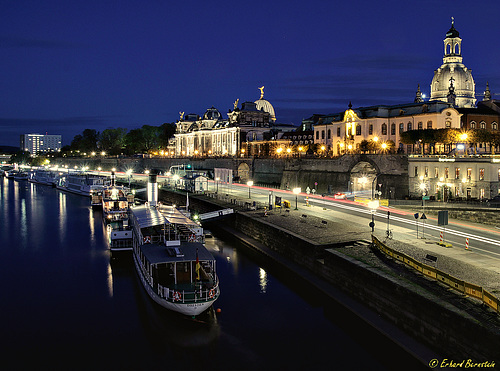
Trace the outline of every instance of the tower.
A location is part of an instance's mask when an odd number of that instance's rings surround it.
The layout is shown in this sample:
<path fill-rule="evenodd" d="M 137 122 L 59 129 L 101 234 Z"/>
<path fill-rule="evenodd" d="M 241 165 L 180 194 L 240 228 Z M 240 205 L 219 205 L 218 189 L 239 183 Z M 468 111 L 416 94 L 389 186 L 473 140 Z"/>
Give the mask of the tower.
<path fill-rule="evenodd" d="M 434 76 L 431 83 L 431 93 L 430 100 L 438 100 L 446 102 L 450 101 L 449 96 L 450 92 L 454 95 L 455 107 L 474 107 L 476 102 L 475 95 L 475 85 L 471 71 L 462 62 L 462 40 L 459 36 L 459 32 L 454 28 L 454 19 L 452 16 L 452 24 L 445 37 L 444 41 L 444 49 L 443 64 L 434 72 Z"/>

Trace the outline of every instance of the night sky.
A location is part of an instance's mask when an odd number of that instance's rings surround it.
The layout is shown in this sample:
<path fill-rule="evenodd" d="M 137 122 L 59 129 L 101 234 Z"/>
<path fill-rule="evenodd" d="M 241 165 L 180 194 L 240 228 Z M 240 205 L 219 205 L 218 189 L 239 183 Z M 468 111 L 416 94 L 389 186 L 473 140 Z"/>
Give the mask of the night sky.
<path fill-rule="evenodd" d="M 278 123 L 296 124 L 315 113 L 330 113 L 345 110 L 350 100 L 354 107 L 413 102 L 418 83 L 423 93 L 429 95 L 433 71 L 442 65 L 443 42 L 453 16 L 462 41 L 463 63 L 472 70 L 476 85 L 476 94 L 482 94 L 488 81 L 494 98 L 500 99 L 499 0 L 469 1 L 400 1 L 292 1 L 189 1 L 76 0 L 50 1 L 1 0 L 0 5 L 0 58 L 1 62 L 0 117 L 0 145 L 19 146 L 19 135 L 24 133 L 63 134 L 63 144 L 69 144 L 75 135 L 87 128 L 99 130 L 121 127 L 129 129 L 177 121 L 180 111 L 202 115 L 208 107 L 215 106 L 225 116 L 235 100 L 254 101 L 260 97 L 258 87 L 265 85 L 264 96 L 275 108 Z"/>

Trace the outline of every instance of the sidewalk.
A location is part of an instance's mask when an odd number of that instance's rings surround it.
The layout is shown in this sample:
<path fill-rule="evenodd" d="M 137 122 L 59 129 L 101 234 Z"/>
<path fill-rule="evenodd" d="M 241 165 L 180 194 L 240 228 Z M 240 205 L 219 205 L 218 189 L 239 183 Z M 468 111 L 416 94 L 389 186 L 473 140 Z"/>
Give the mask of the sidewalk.
<path fill-rule="evenodd" d="M 438 240 L 429 236 L 424 239 L 418 238 L 413 234 L 404 233 L 396 227 L 392 227 L 394 239 L 385 239 L 385 224 L 378 221 L 375 227 L 375 236 L 390 247 L 406 254 L 421 262 L 431 265 L 459 279 L 482 286 L 496 296 L 500 298 L 500 265 L 497 260 L 485 257 L 474 252 L 473 245 L 467 251 L 464 246 L 443 247 L 437 244 Z M 341 244 L 363 240 L 371 242 L 371 230 L 367 220 L 360 221 L 357 217 L 335 210 L 324 210 L 323 207 L 299 204 L 298 210 L 290 209 L 275 209 L 267 212 L 267 217 L 263 209 L 242 211 L 288 231 L 320 244 Z M 386 264 L 376 258 L 371 250 L 360 246 L 339 249 L 339 250 L 382 269 Z M 437 257 L 437 261 L 433 262 L 426 259 L 427 254 Z M 457 222 L 462 223 L 450 218 L 450 224 Z M 391 209 L 408 212 L 407 210 L 392 208 Z M 219 201 L 222 205 L 229 206 L 223 201 Z M 477 224 L 478 228 L 484 226 Z M 238 199 L 234 195 L 233 199 Z"/>

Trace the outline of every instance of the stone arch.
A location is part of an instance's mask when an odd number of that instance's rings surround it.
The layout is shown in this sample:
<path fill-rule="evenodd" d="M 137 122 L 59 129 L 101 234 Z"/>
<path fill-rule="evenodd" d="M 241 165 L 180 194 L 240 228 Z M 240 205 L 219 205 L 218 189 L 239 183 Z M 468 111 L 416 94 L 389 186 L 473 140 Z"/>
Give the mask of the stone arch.
<path fill-rule="evenodd" d="M 246 184 L 247 181 L 250 180 L 250 168 L 248 164 L 246 163 L 241 163 L 238 167 L 238 175 L 242 183 Z"/>
<path fill-rule="evenodd" d="M 362 194 L 370 198 L 372 193 L 372 188 L 373 182 L 380 172 L 377 165 L 372 161 L 368 158 L 359 161 L 352 166 L 349 172 L 350 176 L 349 186 L 349 191 L 353 192 L 357 194 Z"/>

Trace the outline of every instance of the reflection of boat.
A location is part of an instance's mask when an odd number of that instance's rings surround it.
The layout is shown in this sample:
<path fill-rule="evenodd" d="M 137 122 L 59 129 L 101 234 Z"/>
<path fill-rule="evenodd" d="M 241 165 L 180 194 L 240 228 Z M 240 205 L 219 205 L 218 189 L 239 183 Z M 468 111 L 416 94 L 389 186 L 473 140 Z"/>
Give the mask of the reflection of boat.
<path fill-rule="evenodd" d="M 148 184 L 148 202 L 144 205 L 133 207 L 131 211 L 131 219 L 133 227 L 133 255 L 137 273 L 146 291 L 155 302 L 168 309 L 190 316 L 196 316 L 210 308 L 219 295 L 219 284 L 215 269 L 215 259 L 201 242 L 196 242 L 197 236 L 189 226 L 192 222 L 172 206 L 159 205 L 157 201 L 157 192 L 156 175 L 150 173 L 150 180 Z"/>
<path fill-rule="evenodd" d="M 58 176 L 57 172 L 44 169 L 37 169 L 32 172 L 31 171 L 30 177 L 28 180 L 35 183 L 52 186 L 55 186 L 57 181 Z"/>
<path fill-rule="evenodd" d="M 61 174 L 58 179 L 56 187 L 59 189 L 85 196 L 91 196 L 92 192 L 97 191 L 103 188 L 105 184 L 106 178 L 102 176 L 77 172 L 76 172 L 74 173 Z"/>

